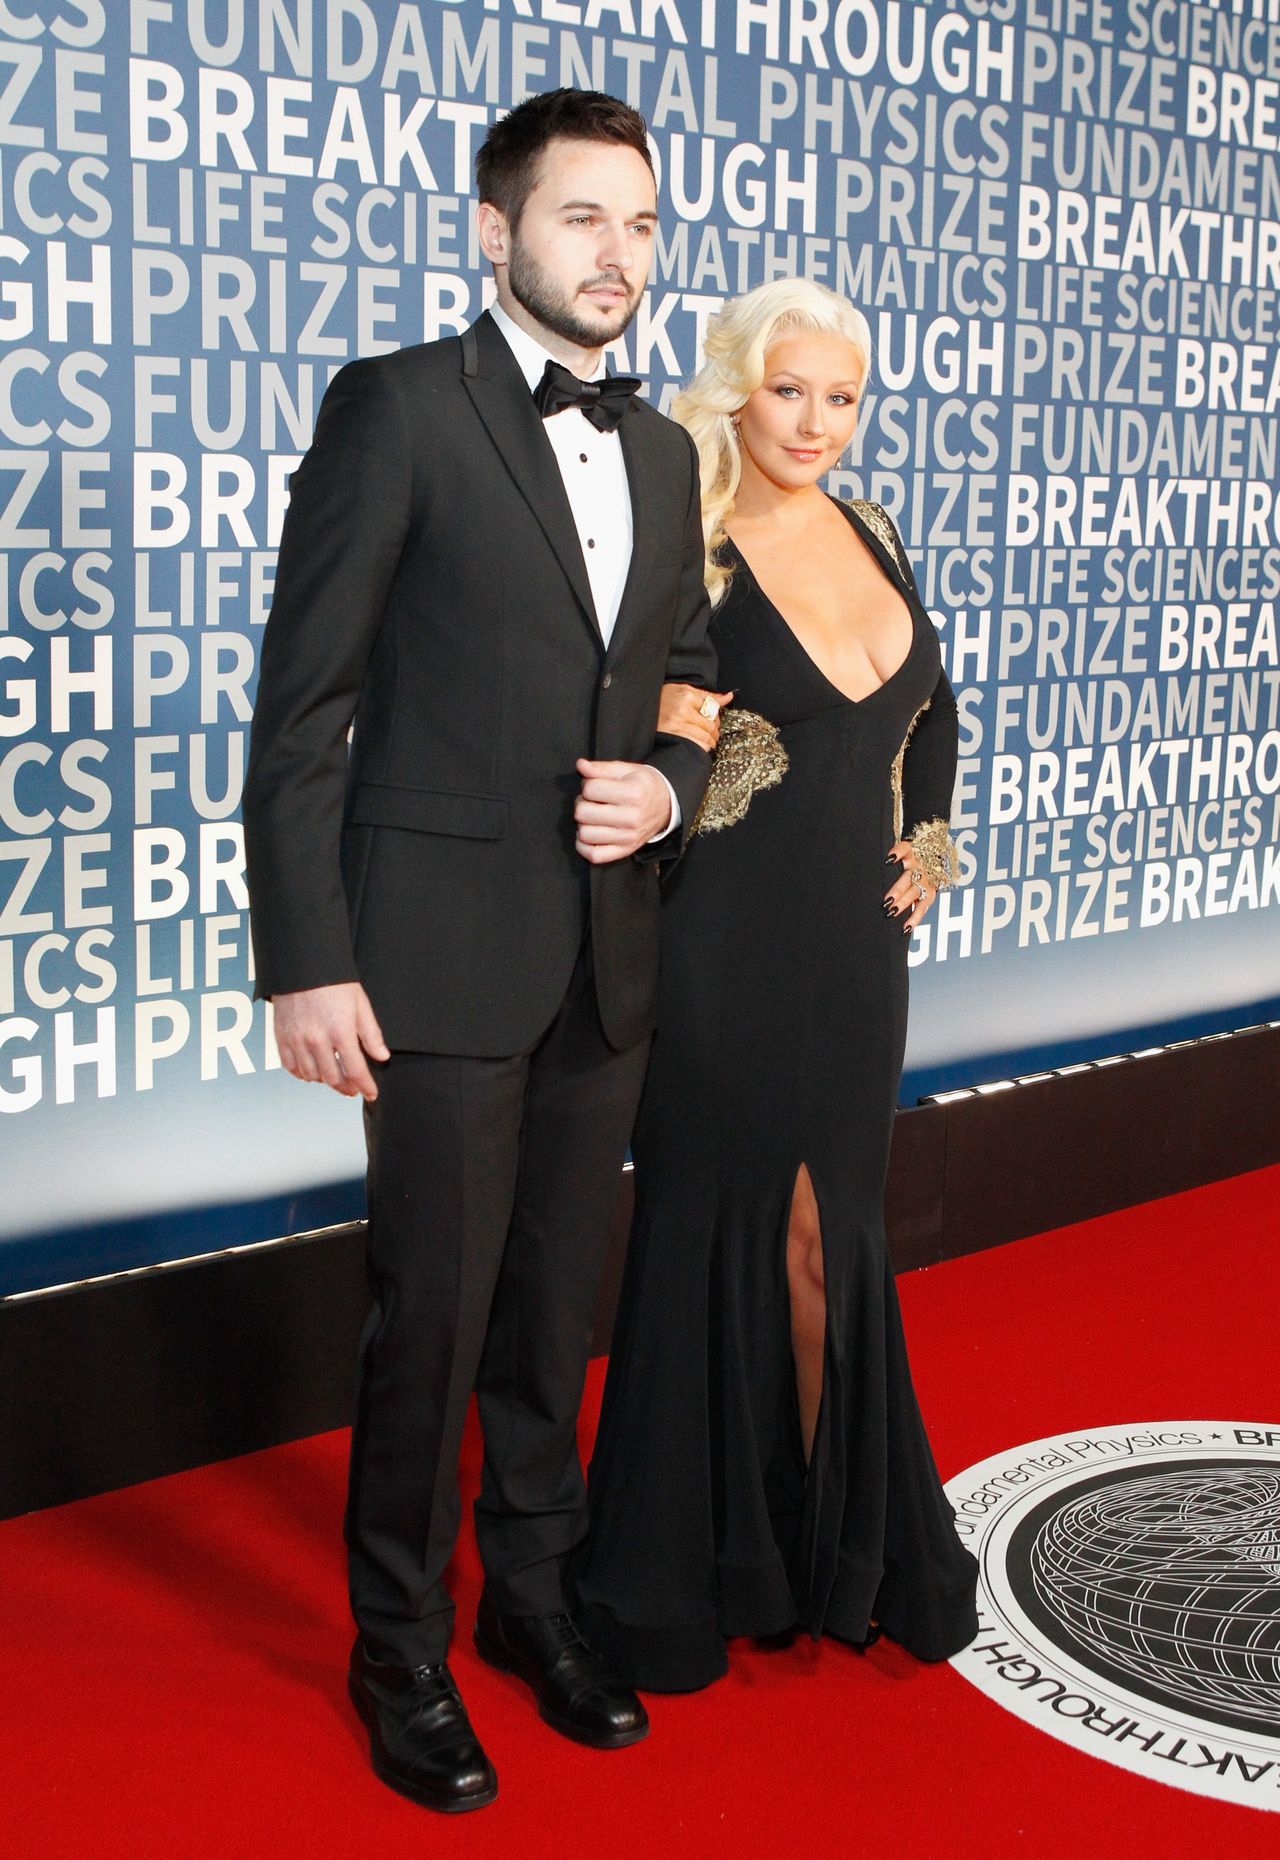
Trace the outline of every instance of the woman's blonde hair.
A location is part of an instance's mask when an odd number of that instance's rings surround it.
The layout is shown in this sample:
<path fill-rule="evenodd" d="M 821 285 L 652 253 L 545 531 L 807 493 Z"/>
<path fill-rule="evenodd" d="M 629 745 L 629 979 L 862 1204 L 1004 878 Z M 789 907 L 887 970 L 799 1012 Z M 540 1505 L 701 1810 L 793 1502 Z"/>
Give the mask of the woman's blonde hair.
<path fill-rule="evenodd" d="M 864 364 L 863 387 L 871 368 L 871 341 L 868 323 L 861 311 L 827 287 L 800 277 L 768 282 L 727 303 L 710 321 L 704 345 L 704 364 L 694 379 L 674 400 L 671 416 L 690 433 L 697 447 L 706 563 L 704 577 L 713 605 L 724 598 L 730 571 L 716 559 L 733 511 L 741 474 L 739 444 L 732 417 L 765 379 L 767 348 L 786 332 L 821 331 L 843 335 L 861 355 Z"/>

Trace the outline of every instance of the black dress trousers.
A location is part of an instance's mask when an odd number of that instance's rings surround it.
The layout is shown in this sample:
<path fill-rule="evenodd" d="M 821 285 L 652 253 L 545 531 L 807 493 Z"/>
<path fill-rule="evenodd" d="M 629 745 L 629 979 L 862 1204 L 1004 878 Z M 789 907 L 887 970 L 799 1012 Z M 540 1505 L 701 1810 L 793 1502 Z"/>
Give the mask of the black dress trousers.
<path fill-rule="evenodd" d="M 442 1583 L 461 1519 L 456 1465 L 469 1395 L 476 1388 L 486 1450 L 475 1525 L 489 1591 L 503 1612 L 532 1615 L 562 1608 L 564 1564 L 586 1530 L 585 1487 L 576 1445 L 577 1422 L 607 1241 L 648 1052 L 648 1038 L 619 1053 L 609 1046 L 600 1027 L 588 940 L 552 1024 L 529 1052 L 493 1059 L 397 1051 L 377 1070 L 379 1098 L 367 1108 L 369 1226 L 367 1259 L 374 1304 L 362 1339 L 346 1524 L 351 1606 L 371 1655 L 406 1666 L 436 1663 L 446 1656 L 454 1607 Z"/>

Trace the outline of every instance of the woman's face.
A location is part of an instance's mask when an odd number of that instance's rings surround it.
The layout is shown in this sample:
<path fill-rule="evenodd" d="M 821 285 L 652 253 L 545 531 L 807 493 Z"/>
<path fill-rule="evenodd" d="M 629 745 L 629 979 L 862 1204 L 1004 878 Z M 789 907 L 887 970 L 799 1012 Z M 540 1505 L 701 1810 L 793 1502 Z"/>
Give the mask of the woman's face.
<path fill-rule="evenodd" d="M 745 475 L 753 469 L 781 489 L 801 489 L 814 483 L 834 465 L 852 437 L 856 422 L 858 397 L 864 370 L 861 354 L 849 340 L 835 332 L 789 331 L 766 350 L 764 381 L 740 409 L 737 427 Z"/>

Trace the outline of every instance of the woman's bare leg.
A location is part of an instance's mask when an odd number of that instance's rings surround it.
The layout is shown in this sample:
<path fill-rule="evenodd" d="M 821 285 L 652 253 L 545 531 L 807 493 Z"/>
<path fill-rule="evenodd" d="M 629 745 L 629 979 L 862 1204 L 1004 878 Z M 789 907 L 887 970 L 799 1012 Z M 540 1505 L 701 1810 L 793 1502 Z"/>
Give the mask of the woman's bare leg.
<path fill-rule="evenodd" d="M 787 1238 L 787 1263 L 790 1300 L 791 1330 L 799 1411 L 806 1463 L 810 1460 L 823 1386 L 826 1325 L 825 1279 L 818 1205 L 807 1166 L 801 1164 L 795 1182 Z"/>

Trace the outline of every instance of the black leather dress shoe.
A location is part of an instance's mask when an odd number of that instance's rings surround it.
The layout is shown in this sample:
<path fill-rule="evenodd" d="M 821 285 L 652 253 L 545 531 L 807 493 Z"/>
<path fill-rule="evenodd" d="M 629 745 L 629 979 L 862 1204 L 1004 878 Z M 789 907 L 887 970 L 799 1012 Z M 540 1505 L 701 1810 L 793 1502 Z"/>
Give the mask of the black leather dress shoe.
<path fill-rule="evenodd" d="M 446 1663 L 409 1669 L 371 1659 L 358 1639 L 352 1652 L 348 1678 L 349 1696 L 369 1732 L 372 1768 L 381 1781 L 418 1804 L 445 1812 L 461 1812 L 491 1803 L 497 1795 L 497 1776 L 468 1720 L 466 1709 Z"/>
<path fill-rule="evenodd" d="M 476 1649 L 488 1664 L 523 1679 L 532 1689 L 542 1718 L 563 1735 L 598 1749 L 622 1748 L 641 1740 L 649 1730 L 648 1716 L 636 1693 L 614 1674 L 603 1659 L 583 1639 L 570 1616 L 564 1612 L 532 1617 L 502 1615 L 482 1594 L 475 1630 Z"/>

